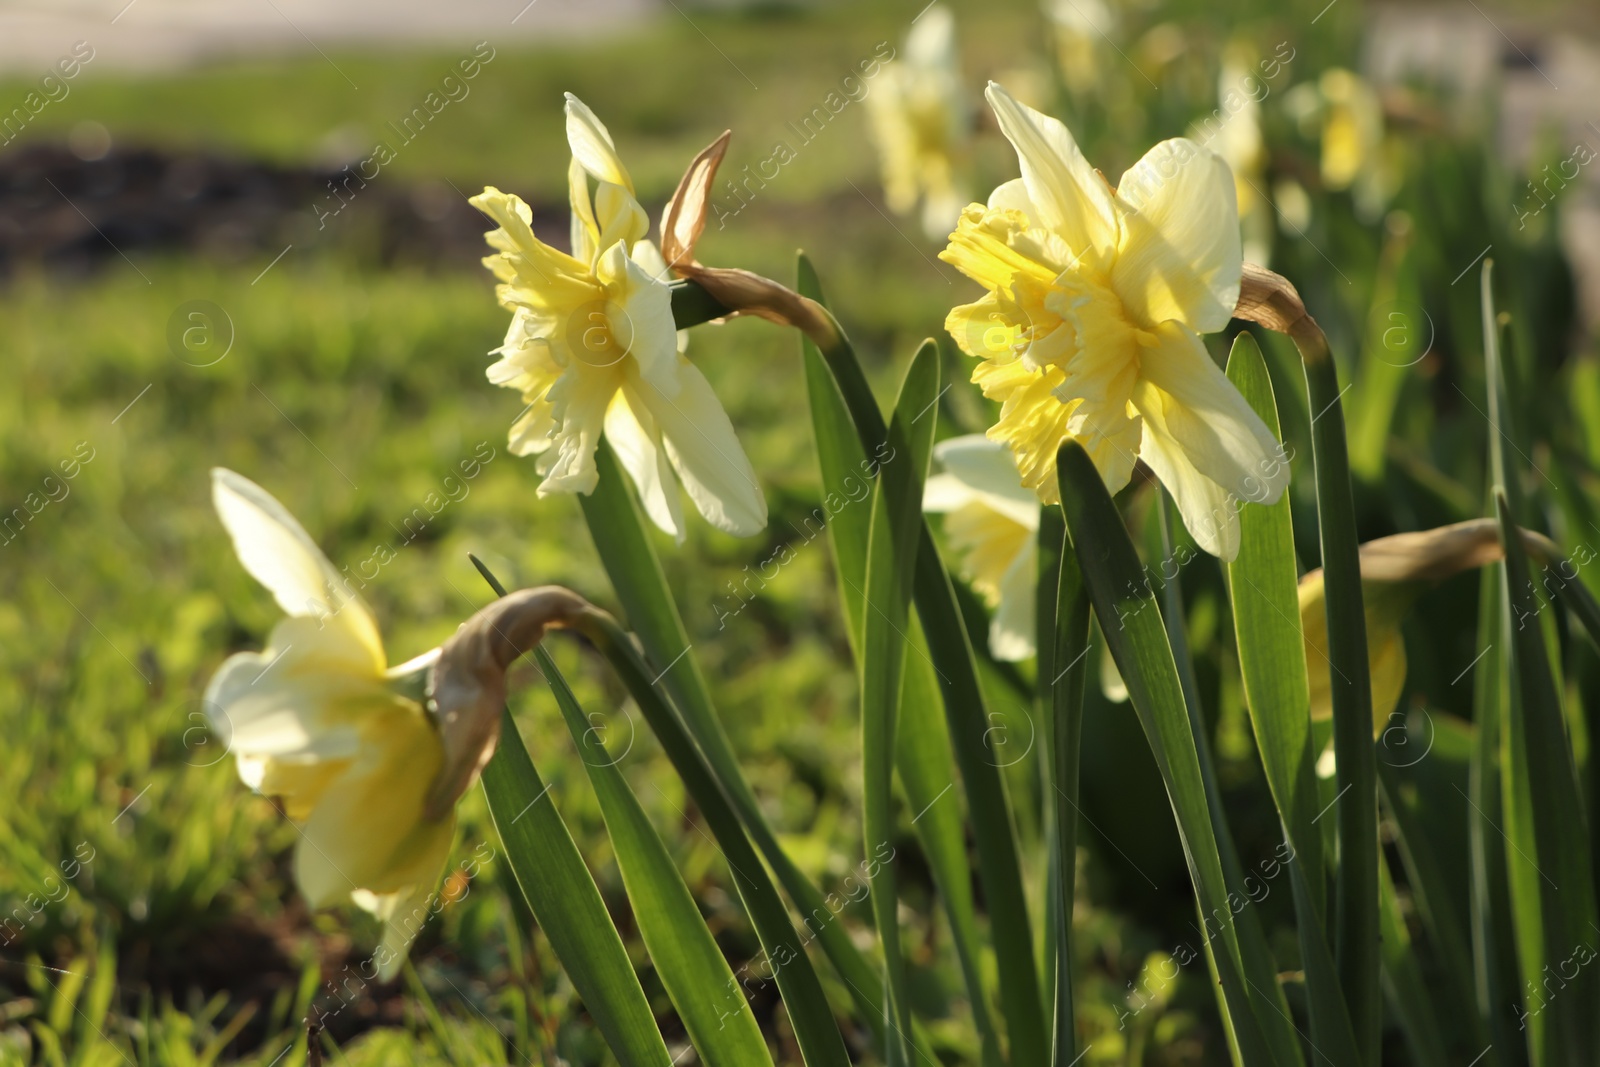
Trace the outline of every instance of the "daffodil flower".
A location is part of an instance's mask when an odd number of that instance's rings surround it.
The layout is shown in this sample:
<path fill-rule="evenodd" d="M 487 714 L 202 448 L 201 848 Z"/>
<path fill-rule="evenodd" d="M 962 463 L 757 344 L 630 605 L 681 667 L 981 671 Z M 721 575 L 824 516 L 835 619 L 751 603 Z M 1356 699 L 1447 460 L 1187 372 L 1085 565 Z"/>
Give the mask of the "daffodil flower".
<path fill-rule="evenodd" d="M 227 739 L 242 781 L 256 791 L 277 798 L 300 832 L 292 866 L 297 887 L 312 908 L 320 908 L 347 897 L 385 922 L 385 935 L 376 956 L 381 979 L 391 979 L 404 959 L 407 947 L 428 914 L 428 900 L 442 873 L 454 835 L 454 811 L 435 822 L 424 819 L 424 798 L 444 762 L 440 737 L 420 701 L 397 691 L 396 679 L 413 665 L 389 670 L 376 623 L 371 613 L 291 514 L 262 488 L 233 471 L 213 469 L 213 502 L 244 568 L 271 592 L 287 616 L 274 627 L 264 651 L 236 653 L 223 663 L 205 691 L 205 706 L 213 731 Z"/>
<path fill-rule="evenodd" d="M 1005 446 L 979 434 L 943 440 L 934 447 L 934 454 L 944 470 L 926 481 L 923 510 L 945 515 L 943 529 L 962 560 L 963 573 L 994 610 L 989 632 L 989 652 L 999 660 L 1017 661 L 1031 657 L 1035 651 L 1035 592 L 1037 581 L 1037 535 L 1040 505 L 1035 494 L 1022 486 L 1015 463 Z"/>
<path fill-rule="evenodd" d="M 1239 39 L 1225 49 L 1218 88 L 1219 108 L 1190 128 L 1191 138 L 1216 152 L 1234 173 L 1236 199 L 1244 237 L 1243 258 L 1264 266 L 1269 264 L 1272 236 L 1272 212 L 1262 190 L 1268 156 L 1261 126 L 1261 98 L 1255 95 L 1255 88 L 1265 88 L 1256 73 L 1257 63 L 1251 46 Z"/>
<path fill-rule="evenodd" d="M 1401 185 L 1401 171 L 1395 146 L 1386 135 L 1383 106 L 1378 92 L 1357 74 L 1342 68 L 1328 68 L 1315 83 L 1296 85 L 1286 97 L 1286 106 L 1302 127 L 1320 138 L 1320 174 L 1323 186 L 1332 191 L 1350 190 L 1359 215 L 1366 219 L 1376 218 Z"/>
<path fill-rule="evenodd" d="M 1407 660 L 1400 624 L 1420 591 L 1414 584 L 1363 580 L 1362 589 L 1375 734 L 1380 734 L 1400 700 L 1407 672 Z M 1298 588 L 1300 618 L 1305 649 L 1311 718 L 1323 722 L 1333 716 L 1332 680 L 1323 573 L 1320 569 L 1305 574 Z"/>
<path fill-rule="evenodd" d="M 966 353 L 983 358 L 972 377 L 1003 409 L 989 436 L 1011 447 L 1025 484 L 1045 503 L 1057 503 L 1056 450 L 1067 437 L 1079 440 L 1113 493 L 1127 485 L 1137 461 L 1143 460 L 1174 496 L 1190 534 L 1206 552 L 1231 560 L 1239 546 L 1238 507 L 1244 502 L 1275 502 L 1288 482 L 1289 470 L 1272 435 L 1210 357 L 1199 335 L 1225 327 L 1239 295 L 1242 264 L 1239 224 L 1232 174 L 1214 153 L 1182 137 L 1156 144 L 1113 188 L 1088 164 L 1064 124 L 1021 104 L 994 82 L 986 95 L 1020 160 L 1022 177 L 998 186 L 986 203 L 968 206 L 941 257 L 990 290 L 981 300 L 951 310 L 945 326 Z"/>
<path fill-rule="evenodd" d="M 968 134 L 969 112 L 956 53 L 954 20 L 949 10 L 936 4 L 921 14 L 907 37 L 903 58 L 886 62 L 866 100 L 879 153 L 887 206 L 896 214 L 909 215 L 921 199 L 923 229 L 932 237 L 942 237 L 958 217 L 965 194 L 956 189 L 955 171 Z"/>
<path fill-rule="evenodd" d="M 683 356 L 684 338 L 675 328 L 667 267 L 655 245 L 645 239 L 649 223 L 607 129 L 580 100 L 567 95 L 567 135 L 573 156 L 569 171 L 572 253 L 552 249 L 532 233 L 530 207 L 519 198 L 490 187 L 470 201 L 500 226 L 486 237 L 497 253 L 483 260 L 499 280 L 498 299 L 514 315 L 497 361 L 487 369 L 490 382 L 519 390 L 527 406 L 510 430 L 510 449 L 517 455 L 538 455 L 539 494 L 592 492 L 599 478 L 594 456 L 603 431 L 636 485 L 650 518 L 681 541 L 685 532 L 677 485 L 680 481 L 701 514 L 718 529 L 745 537 L 765 527 L 767 513 L 763 493 L 726 414 L 700 371 Z"/>
<path fill-rule="evenodd" d="M 1108 81 L 1101 54 L 1108 44 L 1114 46 L 1113 37 L 1118 32 L 1118 18 L 1103 0 L 1044 0 L 1043 9 L 1053 28 L 1059 71 L 1074 99 L 1081 99 L 1104 92 Z"/>

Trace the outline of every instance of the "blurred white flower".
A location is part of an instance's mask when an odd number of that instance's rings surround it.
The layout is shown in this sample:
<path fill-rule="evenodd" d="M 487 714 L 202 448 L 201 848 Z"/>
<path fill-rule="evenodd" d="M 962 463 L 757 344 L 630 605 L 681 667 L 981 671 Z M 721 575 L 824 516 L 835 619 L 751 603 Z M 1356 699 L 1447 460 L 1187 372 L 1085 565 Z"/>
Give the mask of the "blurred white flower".
<path fill-rule="evenodd" d="M 989 650 L 997 660 L 1016 661 L 1031 657 L 1035 651 L 1035 593 L 1037 582 L 1037 535 L 1040 507 L 1036 494 L 1023 486 L 1014 460 L 1007 446 L 980 434 L 947 439 L 934 446 L 934 455 L 944 469 L 926 481 L 924 511 L 945 514 L 943 529 L 960 557 L 962 573 L 993 610 L 989 634 Z"/>
<path fill-rule="evenodd" d="M 917 19 L 908 35 L 903 57 L 886 62 L 866 100 L 879 153 L 887 206 L 897 214 L 910 214 L 921 201 L 921 225 L 929 237 L 943 238 L 954 225 L 968 194 L 957 185 L 956 172 L 970 132 L 970 107 L 962 84 L 956 47 L 954 19 L 949 10 L 935 3 Z"/>
<path fill-rule="evenodd" d="M 301 829 L 294 857 L 294 880 L 311 908 L 321 908 L 345 896 L 386 923 L 377 958 L 381 980 L 390 979 L 404 960 L 407 947 L 427 915 L 427 904 L 447 859 L 454 832 L 454 811 L 434 822 L 424 818 L 424 800 L 444 761 L 439 733 L 419 701 L 396 691 L 379 634 L 373 615 L 289 512 L 261 487 L 234 472 L 219 468 L 213 470 L 213 502 L 245 569 L 272 593 L 288 617 L 276 624 L 263 652 L 233 654 L 219 669 L 206 690 L 205 705 L 213 730 L 229 741 L 242 781 L 262 794 L 279 798 L 287 816 Z"/>

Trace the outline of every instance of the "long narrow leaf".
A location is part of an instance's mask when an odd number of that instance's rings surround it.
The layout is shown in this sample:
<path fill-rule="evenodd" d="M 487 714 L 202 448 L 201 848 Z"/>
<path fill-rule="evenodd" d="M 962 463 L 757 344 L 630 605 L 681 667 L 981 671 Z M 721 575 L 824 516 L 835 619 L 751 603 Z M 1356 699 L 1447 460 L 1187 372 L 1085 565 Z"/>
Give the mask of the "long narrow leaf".
<path fill-rule="evenodd" d="M 524 897 L 608 1045 L 624 1067 L 667 1067 L 671 1061 L 627 953 L 595 884 L 524 747 L 509 710 L 503 714 L 499 745 L 481 777 L 490 812 Z"/>
<path fill-rule="evenodd" d="M 829 920 L 833 913 L 824 895 L 786 854 L 740 769 L 731 745 L 721 726 L 680 615 L 673 600 L 653 545 L 646 534 L 640 508 L 624 478 L 608 443 L 602 440 L 595 454 L 600 476 L 594 493 L 579 497 L 590 533 L 625 615 L 651 661 L 668 666 L 660 681 L 683 716 L 683 721 L 751 836 L 807 923 L 813 936 L 831 962 L 862 1018 L 880 1031 L 881 978 L 852 941 L 844 923 Z M 809 920 L 814 916 L 824 916 L 813 929 Z"/>
<path fill-rule="evenodd" d="M 1358 1058 L 1347 1008 L 1327 941 L 1322 838 L 1314 823 L 1321 812 L 1316 788 L 1305 649 L 1299 617 L 1296 560 L 1288 494 L 1275 504 L 1245 503 L 1240 510 L 1240 551 L 1226 568 L 1245 695 L 1258 750 L 1291 855 L 1291 874 L 1310 1019 L 1312 1047 L 1340 1062 Z M 1249 333 L 1241 333 L 1234 343 L 1226 373 L 1276 437 L 1281 434 L 1272 383 L 1259 348 Z"/>
<path fill-rule="evenodd" d="M 1335 914 L 1335 954 L 1351 1022 L 1364 1064 L 1377 1067 L 1381 1032 L 1380 957 L 1376 764 L 1372 730 L 1371 687 L 1353 495 L 1338 370 L 1325 341 L 1301 346 L 1311 420 L 1318 519 L 1324 573 L 1338 800 L 1335 810 L 1338 844 Z"/>
<path fill-rule="evenodd" d="M 968 635 L 953 588 L 925 522 L 917 551 L 913 596 L 933 661 L 938 665 L 946 719 L 967 798 L 998 972 L 1002 1013 L 1006 1020 L 1011 1062 L 1018 1064 L 1045 1063 L 1048 1051 L 1030 922 L 1022 886 L 1015 834 L 1003 780 L 987 743 L 990 725 Z M 845 402 L 864 450 L 869 456 L 882 457 L 889 441 L 887 427 L 852 347 L 840 331 L 839 342 L 821 353 Z M 821 288 L 808 259 L 799 256 L 799 292 L 821 302 Z"/>
<path fill-rule="evenodd" d="M 600 805 L 641 937 L 701 1060 L 712 1067 L 747 1067 L 772 1062 L 758 1025 L 744 995 L 727 995 L 740 988 L 668 851 L 599 735 L 591 725 L 549 653 L 541 646 L 534 653 L 583 760 Z"/>
<path fill-rule="evenodd" d="M 1225 882 L 1234 899 L 1245 900 L 1249 895 L 1245 874 L 1228 824 L 1210 748 L 1210 741 L 1188 645 L 1181 585 L 1175 579 L 1162 584 L 1163 619 L 1185 703 L 1199 768 Z M 1249 996 L 1264 1036 L 1272 1048 L 1275 1064 L 1286 1065 L 1304 1063 L 1300 1041 L 1257 908 L 1241 907 L 1235 910 L 1235 924 Z M 1353 1043 L 1336 1029 L 1311 1043 L 1321 1062 L 1331 1064 L 1352 1060 L 1356 1055 Z M 1164 489 L 1158 491 L 1157 513 L 1161 560 L 1175 559 L 1171 532 L 1171 501 Z"/>
<path fill-rule="evenodd" d="M 1518 823 L 1531 823 L 1531 833 L 1523 838 L 1534 850 L 1524 858 L 1537 875 L 1535 900 L 1513 901 L 1519 909 L 1538 907 L 1543 941 L 1540 970 L 1523 976 L 1542 988 L 1524 1004 L 1526 1010 L 1552 1016 L 1547 1033 L 1551 1043 L 1540 1063 L 1594 1064 L 1599 1053 L 1594 1009 L 1597 981 L 1594 971 L 1581 965 L 1593 960 L 1600 927 L 1596 923 L 1593 871 L 1581 793 L 1543 633 L 1537 617 L 1541 605 L 1532 582 L 1531 570 L 1507 501 L 1502 494 L 1497 501 L 1505 553 L 1504 566 L 1512 615 L 1510 651 L 1514 687 L 1508 731 L 1513 741 L 1505 774 L 1524 778 L 1525 788 L 1514 791 L 1529 807 Z M 1551 989 L 1546 978 L 1552 970 L 1561 977 L 1559 989 Z M 1512 880 L 1513 897 L 1527 881 Z"/>
<path fill-rule="evenodd" d="M 978 931 L 959 799 L 953 796 L 954 766 L 949 737 L 938 717 L 939 687 L 919 621 L 912 617 L 909 636 L 913 652 L 907 657 L 901 704 L 901 727 L 897 744 L 897 764 L 903 788 L 916 816 L 912 819 L 950 924 L 986 1066 L 999 1067 L 1000 1051 L 982 971 L 982 947 Z M 864 600 L 854 592 L 864 586 L 871 513 L 864 506 L 878 465 L 868 462 L 836 384 L 815 348 L 807 345 L 803 355 L 828 531 L 852 648 L 860 649 Z"/>
<path fill-rule="evenodd" d="M 1240 1061 L 1250 1066 L 1275 1062 L 1252 1004 L 1188 712 L 1161 614 L 1126 530 L 1093 462 L 1076 441 L 1069 441 L 1059 450 L 1057 463 L 1063 509 L 1090 598 L 1164 780 L 1178 826 L 1203 922 L 1202 936 L 1216 963 L 1220 1012 L 1231 1031 Z"/>
<path fill-rule="evenodd" d="M 893 844 L 892 783 L 912 577 L 921 526 L 921 495 L 932 448 L 938 380 L 937 349 L 928 341 L 914 357 L 897 402 L 889 439 L 893 457 L 881 467 L 873 495 L 863 599 L 860 667 L 864 829 L 873 910 L 883 951 L 886 980 L 886 1059 L 891 1067 L 901 1067 L 910 1061 L 906 1036 L 910 1020 L 904 957 L 900 945 L 897 886 Z"/>
<path fill-rule="evenodd" d="M 1048 680 L 1042 679 L 1051 698 L 1051 768 L 1056 886 L 1054 904 L 1054 994 L 1052 1064 L 1063 1067 L 1078 1060 L 1072 970 L 1072 917 L 1074 912 L 1082 723 L 1090 634 L 1090 606 L 1076 554 L 1064 545 L 1057 552 L 1054 568 L 1057 591 L 1051 614 L 1053 618 L 1051 666 L 1061 665 Z M 1063 522 L 1055 525 L 1065 533 Z"/>

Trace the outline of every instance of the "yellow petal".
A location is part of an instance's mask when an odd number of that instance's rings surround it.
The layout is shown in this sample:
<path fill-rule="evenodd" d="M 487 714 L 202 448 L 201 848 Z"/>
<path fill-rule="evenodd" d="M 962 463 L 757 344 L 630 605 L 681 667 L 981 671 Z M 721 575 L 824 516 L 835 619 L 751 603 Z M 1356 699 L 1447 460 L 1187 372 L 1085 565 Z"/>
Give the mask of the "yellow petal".
<path fill-rule="evenodd" d="M 664 394 L 673 395 L 678 387 L 678 333 L 671 305 L 671 292 L 666 283 L 653 275 L 649 267 L 628 255 L 623 242 L 617 242 L 602 253 L 596 263 L 596 276 L 606 290 L 610 337 L 619 347 L 615 356 L 629 356 L 640 374 Z M 616 358 L 601 351 L 585 358 L 608 365 Z"/>
<path fill-rule="evenodd" d="M 991 81 L 985 94 L 998 119 L 1002 131 L 1015 148 L 1031 204 L 1044 226 L 1057 232 L 1077 255 L 1099 260 L 1109 254 L 1117 243 L 1118 225 L 1111 194 L 1103 179 L 1091 168 L 1065 124 L 1016 101 L 1001 85 Z"/>
<path fill-rule="evenodd" d="M 1112 283 L 1132 318 L 1147 330 L 1166 320 L 1178 320 L 1200 333 L 1215 332 L 1226 325 L 1238 300 L 1242 262 L 1241 237 L 1234 179 L 1226 163 L 1215 153 L 1183 137 L 1158 143 L 1120 179 L 1117 196 L 1126 205 L 1121 240 L 1111 272 Z"/>
<path fill-rule="evenodd" d="M 540 497 L 560 492 L 590 493 L 597 482 L 598 474 L 593 457 L 603 426 L 606 411 L 623 378 L 621 366 L 597 367 L 574 360 L 549 390 L 550 414 L 557 427 L 546 448 L 540 451 L 537 469 L 543 480 L 538 489 Z"/>
<path fill-rule="evenodd" d="M 325 655 L 337 657 L 355 671 L 381 675 L 387 663 L 375 620 L 347 580 L 337 571 L 294 517 L 274 498 L 254 482 L 225 468 L 212 468 L 213 504 L 231 537 L 236 553 L 246 570 L 271 592 L 279 605 L 290 617 L 314 617 L 328 633 L 318 646 Z"/>
<path fill-rule="evenodd" d="M 991 618 L 988 640 L 991 654 L 998 660 L 1012 662 L 1028 659 L 1034 655 L 1036 643 L 1036 591 L 1038 580 L 1037 547 L 1036 539 L 1031 532 L 1000 582 L 998 603 Z"/>
<path fill-rule="evenodd" d="M 454 826 L 450 817 L 431 824 L 422 820 L 424 797 L 442 763 L 442 748 L 437 734 L 419 706 L 396 698 L 387 705 L 371 709 L 364 725 L 361 751 L 352 764 L 326 788 L 305 827 L 295 855 L 296 884 L 314 909 L 361 888 L 375 894 L 393 893 L 424 881 L 437 881 L 441 847 L 447 848 Z"/>
<path fill-rule="evenodd" d="M 1363 595 L 1375 737 L 1382 734 L 1403 693 L 1407 664 L 1400 624 L 1415 592 L 1409 583 L 1363 582 Z M 1324 576 L 1320 569 L 1304 575 L 1299 586 L 1299 610 L 1304 643 L 1310 695 L 1310 710 L 1313 720 L 1327 720 L 1333 716 L 1331 661 L 1329 657 Z"/>

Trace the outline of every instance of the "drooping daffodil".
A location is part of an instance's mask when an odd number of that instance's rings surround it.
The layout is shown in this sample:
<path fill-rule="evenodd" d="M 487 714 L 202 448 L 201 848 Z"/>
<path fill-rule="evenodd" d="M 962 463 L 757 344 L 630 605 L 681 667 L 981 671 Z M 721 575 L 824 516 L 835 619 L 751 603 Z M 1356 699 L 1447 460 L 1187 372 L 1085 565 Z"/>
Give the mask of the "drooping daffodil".
<path fill-rule="evenodd" d="M 1380 733 L 1400 700 L 1407 672 L 1407 660 L 1400 625 L 1420 590 L 1414 584 L 1363 580 L 1362 591 L 1375 733 Z M 1307 573 L 1298 586 L 1300 617 L 1305 651 L 1312 720 L 1329 720 L 1333 715 L 1331 661 L 1329 657 L 1325 586 L 1321 568 Z"/>
<path fill-rule="evenodd" d="M 1183 137 L 1156 144 L 1113 188 L 1087 162 L 1064 123 L 1018 103 L 1002 86 L 990 82 L 986 95 L 1019 160 L 1023 176 L 995 188 L 987 203 L 968 206 L 941 257 L 989 290 L 983 299 L 951 310 L 945 326 L 966 353 L 982 358 L 972 378 L 1003 410 L 988 435 L 1012 448 L 1025 485 L 1046 504 L 1059 501 L 1055 464 L 1058 447 L 1070 437 L 1081 443 L 1112 493 L 1126 486 L 1141 459 L 1173 494 L 1190 534 L 1204 550 L 1228 560 L 1237 555 L 1241 503 L 1277 501 L 1290 474 L 1274 438 L 1210 356 L 1199 334 L 1221 330 L 1230 319 L 1240 291 L 1242 253 L 1233 177 L 1219 156 Z"/>
<path fill-rule="evenodd" d="M 1499 561 L 1504 555 L 1498 523 L 1491 519 L 1475 519 L 1427 530 L 1408 532 L 1375 539 L 1360 545 L 1361 582 L 1375 734 L 1381 734 L 1402 695 L 1407 671 L 1407 661 L 1401 628 L 1405 618 L 1418 597 L 1443 579 Z M 1323 570 L 1307 571 L 1298 586 L 1300 621 L 1304 641 L 1312 720 L 1332 718 L 1332 686 Z M 1525 553 L 1552 569 L 1547 591 L 1558 592 L 1578 577 L 1575 566 L 1547 536 L 1525 529 L 1519 531 Z"/>
<path fill-rule="evenodd" d="M 347 897 L 385 922 L 385 934 L 375 956 L 380 979 L 389 980 L 403 963 L 408 945 L 429 915 L 429 901 L 447 860 L 454 833 L 454 809 L 435 821 L 424 817 L 425 798 L 445 759 L 439 734 L 423 706 L 398 680 L 414 671 L 414 663 L 389 670 L 375 618 L 294 517 L 259 485 L 220 467 L 212 472 L 213 503 L 246 570 L 270 591 L 287 616 L 275 626 L 262 652 L 238 652 L 223 663 L 206 689 L 205 706 L 212 730 L 227 741 L 245 785 L 276 799 L 300 832 L 292 866 L 299 891 L 313 909 Z"/>
<path fill-rule="evenodd" d="M 943 529 L 961 560 L 962 573 L 993 610 L 988 639 L 990 653 L 998 660 L 1017 661 L 1034 656 L 1036 641 L 1037 536 L 1040 506 L 1036 493 L 1022 486 L 1014 459 L 1004 445 L 978 434 L 944 440 L 934 446 L 934 455 L 944 470 L 927 479 L 923 505 L 925 511 L 944 514 Z"/>
<path fill-rule="evenodd" d="M 699 512 L 716 528 L 745 537 L 765 527 L 767 514 L 763 493 L 730 421 L 703 374 L 684 355 L 685 338 L 675 328 L 667 266 L 655 245 L 646 239 L 648 220 L 608 130 L 587 106 L 568 93 L 565 114 L 570 148 L 571 254 L 554 249 L 533 234 L 531 208 L 518 197 L 490 187 L 470 201 L 500 226 L 486 236 L 496 253 L 483 260 L 499 280 L 497 298 L 514 315 L 497 361 L 487 371 L 490 382 L 518 390 L 527 406 L 510 430 L 511 452 L 538 456 L 539 494 L 592 492 L 599 478 L 595 457 L 602 431 L 635 484 L 652 521 L 682 541 L 684 526 L 678 487 L 680 482 Z"/>
<path fill-rule="evenodd" d="M 967 194 L 958 190 L 956 175 L 969 133 L 970 114 L 957 57 L 954 18 L 948 9 L 937 3 L 920 14 L 909 32 L 902 57 L 885 63 L 866 99 L 879 156 L 887 206 L 896 214 L 909 215 L 922 202 L 921 224 L 929 237 L 942 237 L 956 221 Z"/>

